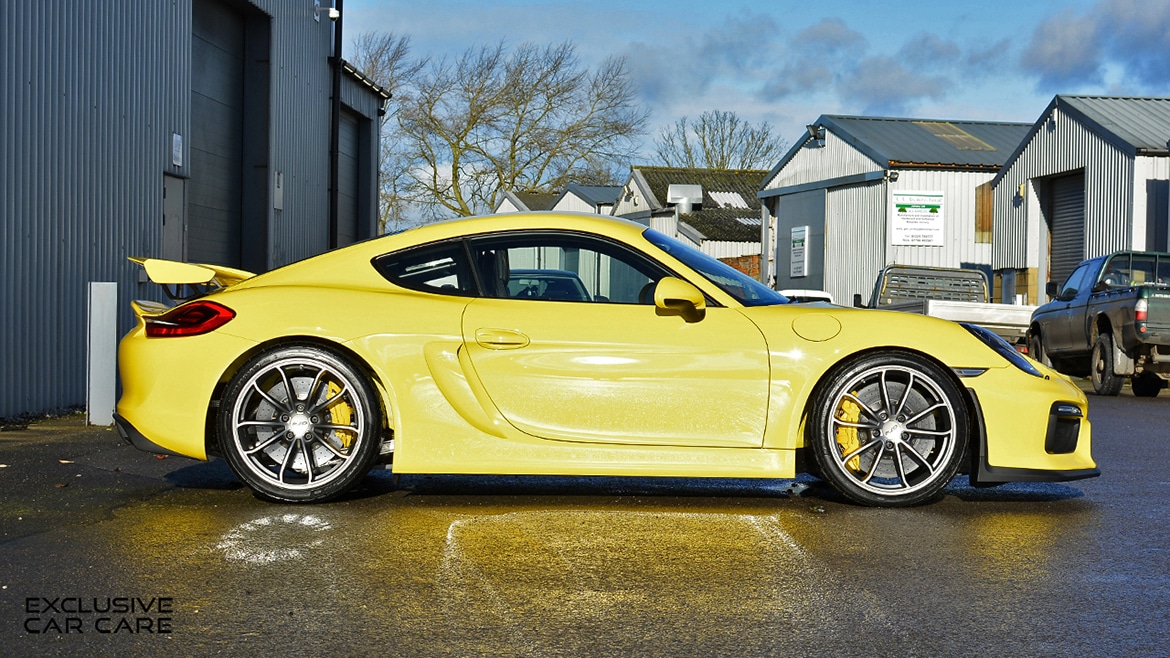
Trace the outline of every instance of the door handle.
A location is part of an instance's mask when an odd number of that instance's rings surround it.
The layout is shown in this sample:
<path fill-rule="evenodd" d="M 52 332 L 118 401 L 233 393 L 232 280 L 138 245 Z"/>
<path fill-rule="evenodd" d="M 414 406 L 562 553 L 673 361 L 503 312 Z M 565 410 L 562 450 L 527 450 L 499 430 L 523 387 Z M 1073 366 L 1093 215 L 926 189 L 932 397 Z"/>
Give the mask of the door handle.
<path fill-rule="evenodd" d="M 475 331 L 476 343 L 485 348 L 500 350 L 517 349 L 525 347 L 530 343 L 530 339 L 524 334 L 516 330 L 489 328 L 482 328 Z"/>

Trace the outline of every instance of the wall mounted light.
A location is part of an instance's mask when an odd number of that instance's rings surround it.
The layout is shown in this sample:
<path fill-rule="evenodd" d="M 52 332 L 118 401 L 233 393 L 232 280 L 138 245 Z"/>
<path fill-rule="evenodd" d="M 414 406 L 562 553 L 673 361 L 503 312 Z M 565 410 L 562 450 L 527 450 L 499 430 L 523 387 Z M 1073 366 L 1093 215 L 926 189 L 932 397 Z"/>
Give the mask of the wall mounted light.
<path fill-rule="evenodd" d="M 321 14 L 325 14 L 330 20 L 335 21 L 340 18 L 340 11 L 333 7 L 322 7 L 319 0 L 314 0 L 314 20 L 320 23 Z"/>
<path fill-rule="evenodd" d="M 825 144 L 825 127 L 814 124 L 808 124 L 806 127 L 809 137 L 814 142 L 809 146 L 816 147 L 823 147 Z"/>

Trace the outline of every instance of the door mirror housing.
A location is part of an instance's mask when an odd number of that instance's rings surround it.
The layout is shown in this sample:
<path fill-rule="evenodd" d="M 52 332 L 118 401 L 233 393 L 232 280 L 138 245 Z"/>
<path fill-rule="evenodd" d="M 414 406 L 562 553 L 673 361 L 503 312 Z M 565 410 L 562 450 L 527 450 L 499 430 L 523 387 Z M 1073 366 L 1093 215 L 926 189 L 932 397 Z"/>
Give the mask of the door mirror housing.
<path fill-rule="evenodd" d="M 1045 291 L 1048 297 L 1054 298 L 1058 296 L 1059 292 L 1059 284 L 1054 281 L 1050 281 L 1046 283 Z"/>
<path fill-rule="evenodd" d="M 706 300 L 702 292 L 692 284 L 683 280 L 673 277 L 664 277 L 656 283 L 654 294 L 655 305 L 659 315 L 680 315 L 688 322 L 696 322 L 705 318 Z"/>

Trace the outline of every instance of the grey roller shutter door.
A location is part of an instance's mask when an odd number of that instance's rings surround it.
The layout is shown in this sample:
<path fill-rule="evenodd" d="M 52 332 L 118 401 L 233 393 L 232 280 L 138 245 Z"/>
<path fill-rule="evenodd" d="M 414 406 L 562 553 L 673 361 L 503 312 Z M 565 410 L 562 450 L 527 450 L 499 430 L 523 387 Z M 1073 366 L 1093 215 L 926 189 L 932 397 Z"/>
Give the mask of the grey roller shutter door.
<path fill-rule="evenodd" d="M 1051 180 L 1051 203 L 1050 207 L 1052 223 L 1051 252 L 1051 280 L 1062 281 L 1069 275 L 1084 258 L 1085 235 L 1084 208 L 1085 204 L 1084 183 L 1084 173 L 1072 175 Z"/>
<path fill-rule="evenodd" d="M 188 186 L 188 257 L 191 261 L 239 266 L 241 249 L 243 157 L 244 53 L 244 23 L 242 17 L 220 2 L 205 0 L 193 4 L 190 178 Z"/>
<path fill-rule="evenodd" d="M 339 247 L 354 243 L 358 238 L 358 163 L 359 123 L 349 113 L 343 112 L 341 116 L 339 136 L 338 207 L 338 236 L 337 243 Z"/>

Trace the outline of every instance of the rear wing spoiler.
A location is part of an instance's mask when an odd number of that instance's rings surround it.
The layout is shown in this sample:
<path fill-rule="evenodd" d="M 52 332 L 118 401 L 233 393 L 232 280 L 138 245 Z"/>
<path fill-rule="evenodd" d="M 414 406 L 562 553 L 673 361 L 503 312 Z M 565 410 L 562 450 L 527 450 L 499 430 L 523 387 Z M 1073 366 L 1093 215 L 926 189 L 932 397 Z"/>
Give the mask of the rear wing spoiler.
<path fill-rule="evenodd" d="M 161 259 L 130 257 L 129 260 L 142 266 L 149 280 L 162 286 L 168 297 L 179 304 L 236 284 L 256 276 L 251 272 L 219 265 L 186 263 Z"/>

